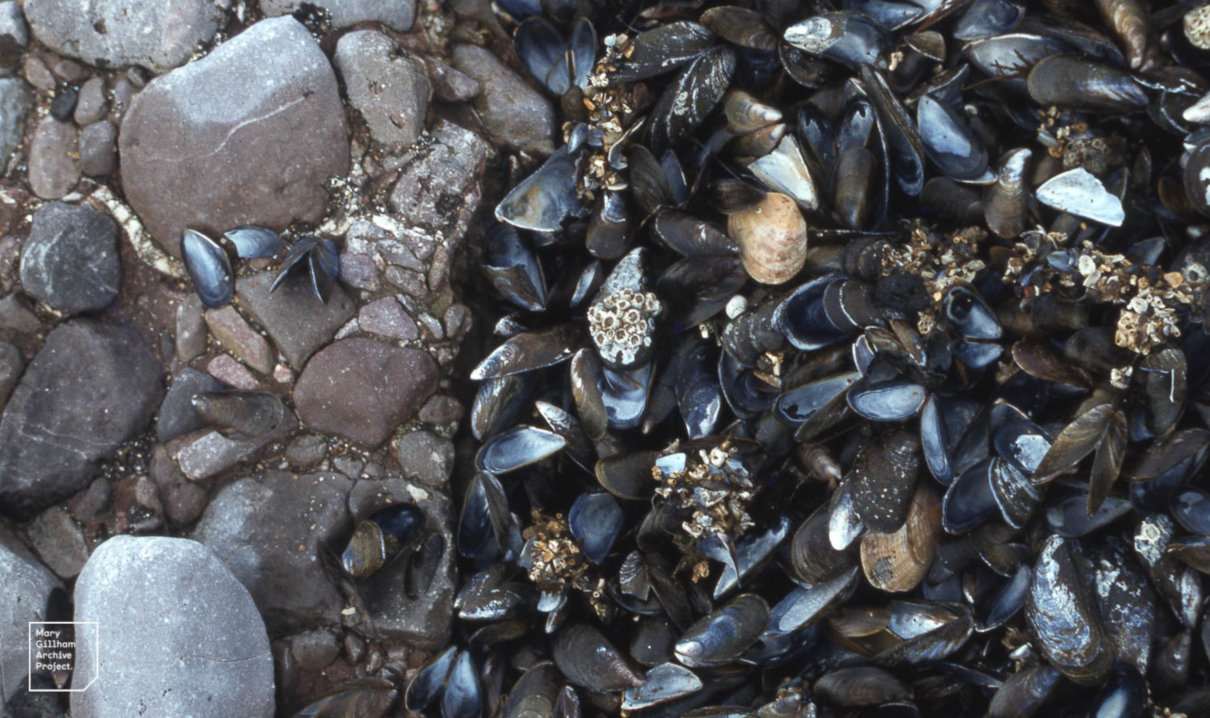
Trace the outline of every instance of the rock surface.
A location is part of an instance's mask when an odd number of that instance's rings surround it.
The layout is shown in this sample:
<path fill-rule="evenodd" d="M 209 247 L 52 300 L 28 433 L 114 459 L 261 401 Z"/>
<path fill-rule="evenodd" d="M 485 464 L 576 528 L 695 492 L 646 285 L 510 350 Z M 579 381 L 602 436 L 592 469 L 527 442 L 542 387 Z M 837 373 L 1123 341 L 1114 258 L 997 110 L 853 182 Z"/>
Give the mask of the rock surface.
<path fill-rule="evenodd" d="M 14 150 L 20 142 L 25 122 L 31 103 L 30 92 L 25 82 L 19 78 L 0 78 L 0 169 L 6 167 Z"/>
<path fill-rule="evenodd" d="M 272 657 L 265 627 L 248 592 L 214 554 L 199 542 L 176 538 L 116 536 L 97 548 L 80 574 L 75 589 L 75 621 L 97 621 L 100 633 L 99 645 L 86 630 L 79 633 L 77 674 L 88 675 L 100 666 L 97 681 L 86 691 L 71 694 L 71 713 L 74 718 L 126 718 L 130 716 L 168 716 L 269 718 L 274 715 L 274 678 Z"/>
<path fill-rule="evenodd" d="M 358 315 L 358 324 L 363 331 L 389 338 L 410 341 L 419 338 L 419 330 L 416 323 L 395 298 L 387 296 L 373 301 L 363 306 Z"/>
<path fill-rule="evenodd" d="M 42 348 L 30 363 L 0 418 L 0 510 L 13 516 L 28 516 L 86 487 L 97 462 L 146 426 L 161 398 L 160 366 L 137 331 L 129 326 L 78 319 L 64 323 L 49 333 Z"/>
<path fill-rule="evenodd" d="M 35 194 L 44 199 L 58 199 L 70 193 L 82 176 L 78 155 L 78 131 L 73 124 L 58 121 L 48 115 L 40 120 L 34 131 L 29 150 L 29 183 Z"/>
<path fill-rule="evenodd" d="M 5 587 L 0 593 L 0 632 L 7 638 L 0 642 L 0 689 L 4 696 L 11 696 L 21 686 L 25 686 L 28 673 L 28 648 L 24 639 L 27 634 L 29 622 L 47 620 L 47 602 L 52 591 L 62 587 L 59 579 L 32 555 L 18 539 L 0 527 L 0 585 Z"/>
<path fill-rule="evenodd" d="M 185 63 L 200 45 L 211 41 L 224 20 L 225 10 L 229 3 L 212 0 L 157 0 L 153 3 L 142 0 L 26 0 L 24 10 L 35 35 L 40 41 L 60 53 L 100 67 L 138 65 L 159 73 Z"/>
<path fill-rule="evenodd" d="M 433 91 L 425 67 L 421 62 L 401 52 L 397 45 L 383 33 L 372 30 L 360 30 L 343 35 L 337 44 L 334 60 L 344 82 L 350 105 L 359 112 L 366 123 L 373 139 L 380 144 L 389 147 L 406 147 L 416 141 L 424 127 L 428 107 Z"/>
<path fill-rule="evenodd" d="M 436 387 L 439 373 L 435 362 L 422 350 L 399 347 L 367 338 L 350 338 L 335 343 L 316 354 L 305 367 L 294 389 L 294 400 L 300 419 L 311 429 L 340 436 L 366 446 L 377 446 L 387 439 L 398 425 L 412 417 Z"/>
<path fill-rule="evenodd" d="M 334 73 L 320 47 L 302 24 L 289 17 L 261 20 L 202 59 L 153 80 L 133 101 L 122 122 L 119 147 L 126 199 L 161 246 L 176 257 L 180 233 L 188 226 L 219 233 L 243 223 L 282 228 L 295 221 L 317 222 L 324 214 L 327 202 L 326 179 L 348 173 L 350 157 L 345 118 Z"/>
<path fill-rule="evenodd" d="M 112 174 L 117 168 L 117 145 L 118 135 L 117 128 L 108 121 L 102 120 L 83 127 L 79 135 L 80 169 L 85 176 L 100 177 Z"/>
<path fill-rule="evenodd" d="M 117 226 L 110 217 L 88 206 L 53 202 L 42 206 L 34 214 L 30 234 L 23 246 L 20 269 L 21 282 L 27 292 L 60 312 L 71 314 L 101 309 L 109 305 L 118 295 L 121 270 L 117 242 Z"/>
<path fill-rule="evenodd" d="M 268 15 L 283 15 L 293 13 L 305 3 L 328 10 L 333 27 L 341 28 L 364 22 L 380 22 L 396 30 L 403 31 L 410 30 L 414 21 L 416 12 L 416 0 L 262 0 L 261 5 L 262 11 Z"/>
<path fill-rule="evenodd" d="M 402 157 L 400 176 L 390 197 L 391 205 L 408 225 L 425 229 L 453 242 L 459 240 L 478 204 L 481 194 L 480 182 L 491 147 L 475 133 L 449 122 L 441 121 L 433 129 L 428 137 Z M 417 245 L 428 243 L 428 247 L 417 246 L 409 248 L 412 254 L 423 262 L 434 254 L 433 237 L 404 237 Z"/>
<path fill-rule="evenodd" d="M 548 155 L 554 150 L 553 140 L 556 127 L 554 107 L 548 99 L 500 61 L 487 49 L 472 45 L 456 45 L 452 52 L 452 63 L 455 68 L 478 81 L 482 88 L 474 103 L 485 128 L 495 142 L 513 149 Z"/>
<path fill-rule="evenodd" d="M 244 478 L 226 486 L 212 499 L 194 533 L 195 539 L 210 547 L 250 591 L 273 635 L 319 624 L 338 625 L 344 601 L 317 556 L 321 546 L 332 548 L 337 538 L 352 530 L 346 500 L 352 483 L 337 474 L 296 475 L 274 471 L 258 478 Z"/>
<path fill-rule="evenodd" d="M 312 354 L 331 339 L 339 328 L 355 315 L 356 305 L 338 284 L 327 301 L 323 303 L 316 299 L 305 282 L 287 282 L 270 292 L 274 274 L 266 272 L 243 277 L 237 280 L 237 294 L 242 306 L 266 331 L 293 368 L 301 368 Z"/>

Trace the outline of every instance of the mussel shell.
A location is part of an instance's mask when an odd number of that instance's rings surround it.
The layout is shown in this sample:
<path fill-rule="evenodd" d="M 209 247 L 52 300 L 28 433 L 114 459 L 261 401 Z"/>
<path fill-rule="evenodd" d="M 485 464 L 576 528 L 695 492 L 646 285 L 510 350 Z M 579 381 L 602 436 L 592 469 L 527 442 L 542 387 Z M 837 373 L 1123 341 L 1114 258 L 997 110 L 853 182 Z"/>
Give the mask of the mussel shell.
<path fill-rule="evenodd" d="M 855 459 L 850 479 L 855 511 L 869 531 L 889 534 L 897 531 L 903 526 L 911 504 L 920 465 L 920 443 L 913 433 L 898 431 L 865 445 Z"/>
<path fill-rule="evenodd" d="M 636 35 L 632 43 L 633 50 L 614 74 L 615 82 L 628 82 L 657 76 L 677 69 L 699 57 L 716 44 L 716 37 L 706 26 L 695 22 L 680 20 L 661 24 Z"/>
<path fill-rule="evenodd" d="M 434 704 L 445 687 L 447 679 L 458 655 L 458 650 L 456 646 L 450 646 L 417 672 L 409 684 L 405 693 L 404 702 L 405 708 L 412 711 L 422 711 Z"/>
<path fill-rule="evenodd" d="M 514 36 L 514 45 L 517 56 L 533 78 L 544 85 L 548 91 L 557 96 L 561 96 L 570 89 L 570 75 L 567 64 L 567 44 L 559 30 L 546 18 L 540 16 L 528 17 L 518 26 Z"/>
<path fill-rule="evenodd" d="M 702 689 L 703 684 L 700 678 L 690 670 L 674 663 L 668 662 L 653 667 L 648 670 L 641 686 L 626 689 L 623 695 L 622 710 L 627 711 L 643 710 L 691 695 Z"/>
<path fill-rule="evenodd" d="M 1087 553 L 1088 563 L 1092 571 L 1092 581 L 1107 640 L 1113 647 L 1117 662 L 1133 666 L 1146 673 L 1150 664 L 1157 617 L 1158 599 L 1145 572 L 1122 541 L 1114 537 L 1091 545 Z"/>
<path fill-rule="evenodd" d="M 1131 76 L 1114 68 L 1069 55 L 1057 55 L 1040 61 L 1030 70 L 1027 85 L 1031 99 L 1043 106 L 1055 106 L 1093 112 L 1127 112 L 1145 109 L 1148 103 L 1147 95 Z"/>
<path fill-rule="evenodd" d="M 833 577 L 854 566 L 854 558 L 851 551 L 835 549 L 831 544 L 829 536 L 829 524 L 830 512 L 827 506 L 821 506 L 800 524 L 793 536 L 790 545 L 789 563 L 794 577 L 808 585 L 814 585 Z"/>
<path fill-rule="evenodd" d="M 933 561 L 941 531 L 941 502 L 931 487 L 922 483 L 917 487 L 908 509 L 906 519 L 900 527 L 892 533 L 867 532 L 861 539 L 860 551 L 863 570 L 868 581 L 874 587 L 887 592 L 904 592 L 912 590 L 923 580 Z"/>
<path fill-rule="evenodd" d="M 723 5 L 707 9 L 699 18 L 701 23 L 723 39 L 741 47 L 769 52 L 776 50 L 778 43 L 778 37 L 760 12 L 735 5 Z"/>
<path fill-rule="evenodd" d="M 831 12 L 814 15 L 786 28 L 783 39 L 790 45 L 813 55 L 842 64 L 852 70 L 857 70 L 863 65 L 875 63 L 887 47 L 887 34 L 875 23 L 863 15 L 853 12 Z"/>
<path fill-rule="evenodd" d="M 350 575 L 356 578 L 362 578 L 373 574 L 379 570 L 387 559 L 387 551 L 382 528 L 373 521 L 363 520 L 358 523 L 350 540 L 341 556 L 342 567 Z"/>
<path fill-rule="evenodd" d="M 234 275 L 230 260 L 223 247 L 209 237 L 195 230 L 186 229 L 181 236 L 180 254 L 198 296 L 206 307 L 217 308 L 228 304 L 234 296 L 235 284 Z"/>
<path fill-rule="evenodd" d="M 279 234 L 271 229 L 259 226 L 245 225 L 226 231 L 223 236 L 230 242 L 235 249 L 237 257 L 241 259 L 252 259 L 272 257 L 286 247 Z"/>
<path fill-rule="evenodd" d="M 501 296 L 527 311 L 544 311 L 546 307 L 547 293 L 546 283 L 540 263 L 523 240 L 518 230 L 510 225 L 498 223 L 488 231 L 484 244 L 485 265 L 484 270 L 492 284 Z"/>
<path fill-rule="evenodd" d="M 976 179 L 984 174 L 988 167 L 988 153 L 980 140 L 971 130 L 965 120 L 956 110 L 926 95 L 918 98 L 916 114 L 918 131 L 928 157 L 946 176 L 961 180 Z"/>
<path fill-rule="evenodd" d="M 561 686 L 561 676 L 558 670 L 552 663 L 544 661 L 527 669 L 513 686 L 504 705 L 503 718 L 554 718 L 555 707 Z"/>
<path fill-rule="evenodd" d="M 552 646 L 552 654 L 555 664 L 571 684 L 594 691 L 608 692 L 637 687 L 643 684 L 643 678 L 630 667 L 627 660 L 605 637 L 598 629 L 588 624 L 578 623 L 564 627 L 557 633 Z"/>
<path fill-rule="evenodd" d="M 832 577 L 808 588 L 795 587 L 770 610 L 768 624 L 762 640 L 794 633 L 810 626 L 822 619 L 830 609 L 846 600 L 851 595 L 858 585 L 861 572 L 859 567 L 855 566 Z"/>
<path fill-rule="evenodd" d="M 1023 608 L 1032 580 L 1032 568 L 1022 563 L 1013 576 L 1006 581 L 992 598 L 986 601 L 985 607 L 977 607 L 976 610 L 980 612 L 977 617 L 976 630 L 981 633 L 994 630 L 1002 626 L 1010 620 Z"/>
<path fill-rule="evenodd" d="M 1040 663 L 1011 674 L 993 697 L 989 706 L 988 718 L 1027 718 L 1036 714 L 1051 697 L 1062 681 L 1062 674 L 1046 663 Z"/>
<path fill-rule="evenodd" d="M 1074 682 L 1085 684 L 1097 684 L 1108 673 L 1113 659 L 1112 650 L 1105 637 L 1087 579 L 1080 574 L 1073 552 L 1073 540 L 1053 535 L 1046 540 L 1039 554 L 1026 604 L 1026 617 L 1043 654 L 1053 666 Z"/>
<path fill-rule="evenodd" d="M 498 556 L 505 551 L 510 519 L 507 500 L 503 488 L 493 475 L 480 473 L 473 478 L 466 491 L 457 528 L 457 542 L 459 553 L 464 557 L 481 560 Z"/>
<path fill-rule="evenodd" d="M 908 197 L 920 196 L 924 186 L 925 170 L 924 166 L 925 150 L 917 129 L 900 101 L 892 92 L 883 74 L 871 65 L 864 65 L 861 69 L 861 79 L 878 116 L 880 128 L 886 139 L 889 161 L 898 187 Z"/>
<path fill-rule="evenodd" d="M 1088 500 L 1086 495 L 1076 495 L 1048 506 L 1045 513 L 1047 522 L 1051 529 L 1063 537 L 1078 538 L 1092 533 L 1114 522 L 1132 511 L 1132 507 L 1129 501 L 1110 496 L 1091 514 L 1087 510 Z"/>
<path fill-rule="evenodd" d="M 690 62 L 667 88 L 651 112 L 649 129 L 653 147 L 659 150 L 673 147 L 681 139 L 701 124 L 719 103 L 730 85 L 736 66 L 736 54 L 730 47 L 713 47 Z"/>
<path fill-rule="evenodd" d="M 813 279 L 800 286 L 777 306 L 772 317 L 773 327 L 785 336 L 794 347 L 802 351 L 812 351 L 843 340 L 847 334 L 829 320 L 824 310 L 823 299 L 824 292 L 831 284 L 845 281 L 839 277 L 831 275 Z"/>
<path fill-rule="evenodd" d="M 1032 67 L 1044 59 L 1069 50 L 1065 43 L 1057 39 L 1023 32 L 1013 32 L 973 41 L 966 44 L 963 51 L 968 60 L 985 75 L 998 78 L 1006 78 L 1025 77 Z"/>
<path fill-rule="evenodd" d="M 573 216 L 581 216 L 587 212 L 576 193 L 576 181 L 580 158 L 565 145 L 550 156 L 540 168 L 513 188 L 497 206 L 495 212 L 496 219 L 519 228 L 539 232 L 554 232 L 559 230 L 565 220 Z"/>
<path fill-rule="evenodd" d="M 769 608 L 764 599 L 754 594 L 742 594 L 690 626 L 675 644 L 674 653 L 680 662 L 689 667 L 713 667 L 725 665 L 735 660 L 754 644 L 764 630 L 769 618 Z"/>
<path fill-rule="evenodd" d="M 521 425 L 495 435 L 484 442 L 476 456 L 475 463 L 478 470 L 498 475 L 517 470 L 538 462 L 559 452 L 566 446 L 566 440 L 558 434 L 532 426 Z"/>
<path fill-rule="evenodd" d="M 1011 32 L 1025 16 L 1025 8 L 1020 4 L 1006 0 L 974 0 L 957 20 L 951 34 L 954 39 L 964 41 L 975 40 Z"/>
<path fill-rule="evenodd" d="M 534 374 L 511 374 L 483 381 L 479 387 L 472 405 L 470 421 L 473 437 L 481 441 L 515 423 L 530 406 L 532 395 L 535 389 Z"/>
<path fill-rule="evenodd" d="M 1198 488 L 1191 488 L 1183 491 L 1174 496 L 1171 505 L 1171 515 L 1184 529 L 1192 533 L 1202 535 L 1210 535 L 1210 494 Z"/>
<path fill-rule="evenodd" d="M 443 695 L 441 711 L 443 718 L 477 718 L 483 714 L 484 706 L 483 690 L 480 681 L 479 669 L 471 653 L 464 650 L 459 653 L 448 676 Z"/>
<path fill-rule="evenodd" d="M 470 378 L 477 381 L 530 371 L 558 364 L 570 358 L 580 344 L 581 329 L 573 324 L 564 324 L 546 330 L 522 333 L 511 337 L 494 350 L 471 371 Z"/>
<path fill-rule="evenodd" d="M 652 229 L 656 236 L 669 248 L 686 257 L 692 257 L 739 254 L 739 248 L 735 241 L 715 225 L 682 211 L 666 208 L 659 211 L 653 220 Z"/>
<path fill-rule="evenodd" d="M 624 525 L 624 513 L 617 501 L 611 494 L 598 492 L 582 494 L 572 505 L 568 515 L 568 523 L 569 531 L 580 547 L 586 558 L 597 564 L 603 563 L 608 556 Z"/>
<path fill-rule="evenodd" d="M 912 696 L 911 690 L 892 674 L 882 669 L 871 666 L 841 668 L 824 675 L 815 682 L 812 690 L 824 700 L 841 708 L 851 708 L 874 707 L 897 701 L 911 700 Z"/>
<path fill-rule="evenodd" d="M 1197 210 L 1203 214 L 1210 214 L 1210 142 L 1203 142 L 1190 152 L 1184 167 L 1182 176 L 1186 195 L 1188 199 Z"/>
<path fill-rule="evenodd" d="M 942 524 L 946 532 L 952 534 L 962 534 L 974 529 L 997 515 L 998 507 L 991 486 L 991 476 L 1000 460 L 994 457 L 979 462 L 969 468 L 956 478 L 946 491 L 942 508 Z"/>
<path fill-rule="evenodd" d="M 748 170 L 762 183 L 770 189 L 790 197 L 805 211 L 815 211 L 820 205 L 820 194 L 814 174 L 794 134 L 785 134 L 771 152 L 754 160 L 748 164 Z"/>

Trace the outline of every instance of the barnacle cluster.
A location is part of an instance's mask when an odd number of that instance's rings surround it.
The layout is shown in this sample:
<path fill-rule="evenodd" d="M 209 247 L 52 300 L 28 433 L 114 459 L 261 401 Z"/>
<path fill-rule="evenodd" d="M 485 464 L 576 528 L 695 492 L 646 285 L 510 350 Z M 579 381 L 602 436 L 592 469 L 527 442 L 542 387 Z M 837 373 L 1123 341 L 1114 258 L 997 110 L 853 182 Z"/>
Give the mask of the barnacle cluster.
<path fill-rule="evenodd" d="M 532 514 L 532 524 L 523 531 L 522 537 L 531 543 L 531 563 L 528 573 L 530 580 L 545 590 L 559 590 L 566 585 L 584 591 L 592 591 L 592 581 L 588 574 L 590 565 L 570 533 L 567 520 L 562 514 L 548 515 L 535 509 Z"/>
<path fill-rule="evenodd" d="M 654 494 L 689 515 L 680 526 L 686 536 L 696 539 L 711 534 L 733 538 L 739 536 L 754 525 L 748 510 L 755 492 L 751 475 L 736 447 L 727 439 L 714 446 L 688 451 L 681 451 L 674 448 L 659 458 L 652 469 L 652 476 L 657 483 Z"/>
<path fill-rule="evenodd" d="M 634 364 L 641 352 L 651 347 L 656 318 L 663 308 L 655 293 L 630 289 L 622 289 L 608 295 L 590 307 L 587 314 L 590 334 L 605 360 L 618 365 Z"/>
<path fill-rule="evenodd" d="M 603 42 L 604 53 L 594 66 L 588 87 L 584 89 L 581 101 L 589 128 L 600 133 L 602 148 L 588 156 L 578 189 L 582 197 L 591 200 L 599 189 L 617 189 L 625 186 L 626 181 L 621 173 L 609 164 L 609 155 L 614 146 L 625 136 L 636 110 L 631 97 L 633 89 L 630 85 L 614 83 L 612 77 L 620 62 L 629 57 L 633 50 L 630 38 L 625 34 L 620 33 L 606 36 Z M 564 136 L 569 135 L 575 125 L 570 122 L 564 124 Z"/>
<path fill-rule="evenodd" d="M 981 244 L 989 235 L 982 227 L 969 227 L 951 233 L 948 237 L 939 238 L 918 221 L 913 227 L 907 242 L 899 245 L 886 244 L 882 258 L 882 276 L 905 273 L 917 276 L 922 280 L 932 304 L 920 312 L 917 318 L 917 329 L 922 334 L 927 334 L 935 324 L 940 305 L 948 289 L 958 284 L 969 284 L 986 266 L 980 256 L 982 249 Z"/>

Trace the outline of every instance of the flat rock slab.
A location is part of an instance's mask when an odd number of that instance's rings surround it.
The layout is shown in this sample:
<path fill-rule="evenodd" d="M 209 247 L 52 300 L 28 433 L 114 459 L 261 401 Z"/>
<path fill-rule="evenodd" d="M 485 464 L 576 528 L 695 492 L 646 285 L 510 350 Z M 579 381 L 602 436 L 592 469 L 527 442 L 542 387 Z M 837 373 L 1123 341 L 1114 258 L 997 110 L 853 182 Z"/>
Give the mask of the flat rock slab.
<path fill-rule="evenodd" d="M 275 291 L 270 291 L 274 274 L 266 272 L 239 278 L 237 282 L 237 295 L 242 306 L 265 330 L 292 367 L 299 370 L 314 352 L 332 339 L 338 329 L 350 320 L 356 312 L 356 305 L 338 284 L 325 304 L 314 296 L 307 282 L 285 282 Z"/>
<path fill-rule="evenodd" d="M 267 15 L 280 15 L 291 14 L 306 4 L 327 10 L 333 27 L 342 28 L 364 22 L 380 22 L 396 30 L 407 31 L 411 29 L 416 15 L 416 0 L 261 0 L 261 9 Z"/>
<path fill-rule="evenodd" d="M 188 61 L 199 45 L 210 41 L 223 23 L 228 2 L 222 0 L 34 0 L 25 0 L 24 13 L 38 39 L 61 54 L 101 67 L 136 65 L 161 73 Z"/>
<path fill-rule="evenodd" d="M 346 500 L 353 482 L 337 474 L 296 475 L 274 471 L 258 478 L 244 478 L 226 486 L 211 500 L 192 537 L 210 547 L 251 593 L 274 636 L 318 624 L 338 625 L 344 600 L 322 565 L 318 553 L 322 545 L 339 553 L 336 540 L 352 531 Z"/>
<path fill-rule="evenodd" d="M 30 621 L 46 621 L 47 602 L 52 591 L 61 587 L 61 582 L 49 569 L 36 559 L 17 538 L 0 527 L 0 586 L 5 587 L 0 593 L 0 631 L 7 638 L 0 642 L 0 689 L 4 696 L 11 696 L 27 683 L 29 654 L 25 639 Z"/>
<path fill-rule="evenodd" d="M 269 718 L 274 715 L 274 676 L 272 656 L 265 627 L 247 590 L 211 551 L 195 540 L 161 537 L 135 537 L 122 535 L 109 539 L 96 549 L 81 572 L 75 588 L 75 620 L 98 622 L 99 643 L 86 630 L 78 633 L 77 675 L 97 674 L 97 681 L 86 691 L 71 694 L 71 715 L 75 718 L 128 718 L 132 716 L 191 716 L 195 718 Z"/>
<path fill-rule="evenodd" d="M 0 512 L 19 517 L 28 516 L 79 491 L 87 485 L 99 461 L 147 426 L 162 396 L 160 365 L 137 330 L 130 326 L 78 319 L 61 324 L 48 334 L 44 344 L 26 370 L 0 418 Z"/>
<path fill-rule="evenodd" d="M 204 58 L 157 78 L 134 98 L 122 124 L 118 145 L 126 197 L 161 247 L 178 257 L 180 233 L 192 226 L 218 234 L 239 224 L 253 224 L 281 229 L 295 221 L 316 222 L 324 216 L 327 203 L 326 179 L 348 173 L 350 158 L 345 116 L 334 72 L 318 44 L 302 24 L 287 16 L 258 22 Z"/>
<path fill-rule="evenodd" d="M 300 420 L 313 430 L 336 435 L 366 446 L 377 446 L 387 439 L 399 425 L 412 417 L 435 390 L 439 379 L 437 365 L 428 354 L 418 349 L 402 348 L 371 339 L 358 337 L 338 341 L 316 354 L 305 367 L 294 389 L 293 397 Z"/>
<path fill-rule="evenodd" d="M 112 218 L 88 206 L 52 202 L 44 205 L 35 212 L 29 237 L 23 245 L 20 268 L 22 286 L 27 292 L 60 312 L 71 314 L 105 308 L 118 296 L 121 270 L 117 241 L 117 227 Z"/>

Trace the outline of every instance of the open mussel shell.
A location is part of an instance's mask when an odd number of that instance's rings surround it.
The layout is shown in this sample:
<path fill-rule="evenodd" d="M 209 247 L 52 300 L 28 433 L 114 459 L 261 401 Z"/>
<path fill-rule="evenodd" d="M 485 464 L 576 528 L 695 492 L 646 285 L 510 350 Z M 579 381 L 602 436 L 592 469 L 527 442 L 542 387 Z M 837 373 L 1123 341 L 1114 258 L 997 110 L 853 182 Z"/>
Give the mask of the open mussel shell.
<path fill-rule="evenodd" d="M 560 229 L 564 221 L 573 216 L 583 216 L 587 211 L 580 201 L 575 189 L 580 157 L 565 145 L 550 156 L 541 167 L 511 190 L 496 208 L 495 215 L 498 220 L 522 229 L 538 232 L 554 232 Z"/>
<path fill-rule="evenodd" d="M 199 298 L 206 307 L 217 308 L 228 304 L 234 296 L 235 283 L 234 274 L 230 259 L 221 245 L 209 237 L 195 230 L 187 229 L 182 233 L 180 254 Z"/>
<path fill-rule="evenodd" d="M 1045 542 L 1039 554 L 1026 604 L 1026 618 L 1038 642 L 1039 647 L 1049 663 L 1074 682 L 1085 684 L 1097 684 L 1109 672 L 1113 658 L 1111 646 L 1107 643 L 1087 577 L 1081 575 L 1073 548 L 1073 540 L 1051 535 Z"/>
<path fill-rule="evenodd" d="M 536 257 L 524 242 L 518 229 L 502 223 L 496 225 L 488 232 L 484 245 L 484 270 L 496 291 L 505 299 L 528 311 L 544 311 L 547 298 L 546 282 L 541 266 Z"/>
<path fill-rule="evenodd" d="M 326 303 L 340 275 L 340 263 L 339 252 L 335 243 L 331 239 L 321 238 L 311 235 L 305 235 L 295 240 L 282 263 L 270 287 L 272 292 L 290 278 L 299 275 L 306 275 L 314 295 L 321 301 Z"/>
<path fill-rule="evenodd" d="M 594 691 L 607 692 L 635 688 L 643 684 L 643 678 L 630 666 L 628 661 L 605 637 L 598 629 L 588 624 L 578 623 L 563 627 L 554 638 L 552 653 L 555 664 L 571 684 Z"/>
<path fill-rule="evenodd" d="M 1064 212 L 1112 227 L 1120 227 L 1125 220 L 1125 213 L 1120 199 L 1106 189 L 1100 180 L 1083 168 L 1078 167 L 1053 177 L 1036 189 L 1037 200 L 1045 205 Z"/>
<path fill-rule="evenodd" d="M 273 257 L 286 246 L 279 235 L 275 230 L 264 227 L 249 225 L 245 225 L 224 232 L 223 236 L 234 247 L 237 257 L 241 259 L 256 259 Z"/>
<path fill-rule="evenodd" d="M 741 594 L 688 628 L 676 643 L 674 650 L 677 659 L 688 667 L 709 667 L 722 666 L 734 661 L 753 645 L 765 629 L 769 616 L 769 608 L 765 600 L 754 594 Z"/>

